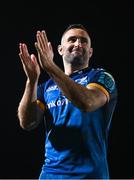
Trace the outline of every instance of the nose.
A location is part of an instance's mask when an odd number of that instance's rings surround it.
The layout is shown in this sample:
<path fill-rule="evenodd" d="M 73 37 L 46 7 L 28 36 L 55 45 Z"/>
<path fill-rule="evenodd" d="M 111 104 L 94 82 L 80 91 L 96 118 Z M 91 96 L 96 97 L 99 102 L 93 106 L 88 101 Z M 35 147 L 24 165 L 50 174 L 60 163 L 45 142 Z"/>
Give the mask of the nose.
<path fill-rule="evenodd" d="M 77 47 L 79 47 L 77 46 L 82 47 L 82 44 L 80 39 L 76 39 L 75 43 L 73 44 Z"/>

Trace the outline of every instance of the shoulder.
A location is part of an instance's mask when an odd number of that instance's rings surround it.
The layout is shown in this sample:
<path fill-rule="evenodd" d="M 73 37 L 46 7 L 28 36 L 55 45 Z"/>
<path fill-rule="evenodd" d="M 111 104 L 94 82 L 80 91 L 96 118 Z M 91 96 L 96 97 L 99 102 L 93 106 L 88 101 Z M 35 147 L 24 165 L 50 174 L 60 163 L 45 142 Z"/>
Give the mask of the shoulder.
<path fill-rule="evenodd" d="M 101 78 L 99 78 L 100 82 L 102 80 L 108 80 L 116 82 L 115 81 L 115 80 L 111 72 L 103 68 L 92 68 L 92 70 L 91 70 L 94 74 L 95 75 Z"/>
<path fill-rule="evenodd" d="M 116 85 L 115 80 L 111 72 L 103 68 L 94 68 L 96 69 L 92 69 L 92 70 L 94 74 L 92 77 L 92 80 L 90 81 L 98 83 L 99 84 L 104 86 L 110 93 L 114 91 L 116 89 Z"/>

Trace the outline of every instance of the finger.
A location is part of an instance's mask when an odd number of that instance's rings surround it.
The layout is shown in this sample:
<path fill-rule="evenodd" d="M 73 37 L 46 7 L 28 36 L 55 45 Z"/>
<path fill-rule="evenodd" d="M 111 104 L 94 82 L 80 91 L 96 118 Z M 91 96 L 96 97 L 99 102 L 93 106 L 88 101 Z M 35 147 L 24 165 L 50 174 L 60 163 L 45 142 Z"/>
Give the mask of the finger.
<path fill-rule="evenodd" d="M 24 64 L 22 55 L 23 54 L 19 53 L 20 61 L 21 59 L 22 64 Z"/>
<path fill-rule="evenodd" d="M 43 43 L 41 36 L 41 32 L 39 31 L 37 31 L 37 35 L 36 35 L 38 46 L 39 47 L 43 50 L 45 50 L 45 45 Z"/>
<path fill-rule="evenodd" d="M 20 57 L 23 68 L 26 74 L 27 74 L 26 71 L 26 65 L 21 53 L 19 53 L 19 57 Z"/>
<path fill-rule="evenodd" d="M 39 30 L 37 33 L 38 39 L 39 41 L 38 42 L 43 51 L 48 51 L 48 42 L 47 37 L 45 31 L 40 32 Z"/>
<path fill-rule="evenodd" d="M 21 42 L 19 45 L 19 46 L 20 53 L 18 54 L 22 57 L 20 58 L 23 58 L 23 47 Z"/>
<path fill-rule="evenodd" d="M 30 56 L 27 48 L 26 44 L 22 43 L 21 42 L 19 48 L 20 46 L 20 53 L 22 54 L 21 56 L 25 61 L 27 59 L 28 60 Z"/>
<path fill-rule="evenodd" d="M 25 68 L 29 66 L 30 63 L 31 65 L 31 59 L 30 55 L 28 51 L 28 49 L 26 45 L 27 44 L 22 43 L 21 42 L 19 47 L 20 49 L 19 57 L 20 56 L 21 61 L 23 65 L 24 67 L 25 65 Z"/>
<path fill-rule="evenodd" d="M 30 57 L 30 55 L 28 51 L 27 45 L 23 43 L 22 45 L 23 49 L 23 53 L 25 57 Z"/>
<path fill-rule="evenodd" d="M 43 29 L 41 36 L 42 34 L 42 39 L 45 45 L 46 49 L 48 49 L 48 39 L 45 31 Z"/>
<path fill-rule="evenodd" d="M 42 56 L 42 53 L 40 48 L 37 42 L 35 42 L 35 47 L 37 51 L 38 55 L 39 58 L 38 58 L 40 66 L 43 68 L 42 62 L 41 59 L 43 59 L 39 57 Z"/>
<path fill-rule="evenodd" d="M 21 55 L 22 53 L 22 43 L 19 43 L 19 48 Z"/>
<path fill-rule="evenodd" d="M 24 63 L 24 59 L 23 48 L 22 43 L 20 43 L 19 46 L 20 51 L 19 56 L 21 60 L 22 63 Z"/>
<path fill-rule="evenodd" d="M 25 67 L 26 67 L 28 63 L 27 62 L 27 61 L 21 53 L 19 55 L 21 62 L 24 68 Z"/>

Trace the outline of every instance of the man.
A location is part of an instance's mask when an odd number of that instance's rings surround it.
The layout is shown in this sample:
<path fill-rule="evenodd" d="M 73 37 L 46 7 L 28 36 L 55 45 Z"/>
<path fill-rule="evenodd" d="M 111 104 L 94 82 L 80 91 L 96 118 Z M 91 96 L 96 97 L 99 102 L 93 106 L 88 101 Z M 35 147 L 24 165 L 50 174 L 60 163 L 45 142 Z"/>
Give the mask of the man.
<path fill-rule="evenodd" d="M 58 46 L 58 53 L 62 56 L 64 68 L 64 73 L 53 61 L 54 54 L 51 44 L 48 40 L 45 31 L 38 31 L 36 36 L 37 40 L 35 44 L 38 53 L 39 65 L 34 54 L 30 55 L 27 48 L 26 44 L 22 43 L 20 45 L 20 51 L 19 55 L 23 65 L 23 67 L 27 77 L 26 85 L 24 93 L 18 108 L 18 115 L 21 127 L 28 130 L 36 128 L 45 115 L 45 126 L 46 130 L 45 141 L 45 159 L 39 179 L 101 179 L 109 179 L 109 174 L 107 158 L 107 142 L 109 129 L 113 113 L 114 112 L 117 100 L 117 91 L 115 82 L 113 76 L 105 70 L 101 68 L 93 68 L 89 67 L 89 61 L 93 53 L 90 36 L 84 26 L 80 24 L 71 24 L 64 32 L 61 39 L 61 45 Z M 48 73 L 51 78 L 42 84 L 38 84 L 40 73 L 40 69 L 39 64 L 44 71 Z"/>

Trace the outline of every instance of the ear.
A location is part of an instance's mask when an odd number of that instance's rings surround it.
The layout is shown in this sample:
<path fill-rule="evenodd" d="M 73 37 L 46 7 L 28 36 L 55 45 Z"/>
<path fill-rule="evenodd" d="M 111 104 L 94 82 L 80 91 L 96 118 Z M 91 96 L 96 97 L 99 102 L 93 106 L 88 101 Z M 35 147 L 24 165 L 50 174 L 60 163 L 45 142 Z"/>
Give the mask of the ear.
<path fill-rule="evenodd" d="M 93 48 L 89 48 L 89 56 L 91 57 L 93 53 Z"/>
<path fill-rule="evenodd" d="M 60 45 L 58 45 L 58 52 L 62 57 L 63 52 L 62 54 L 62 46 Z"/>

